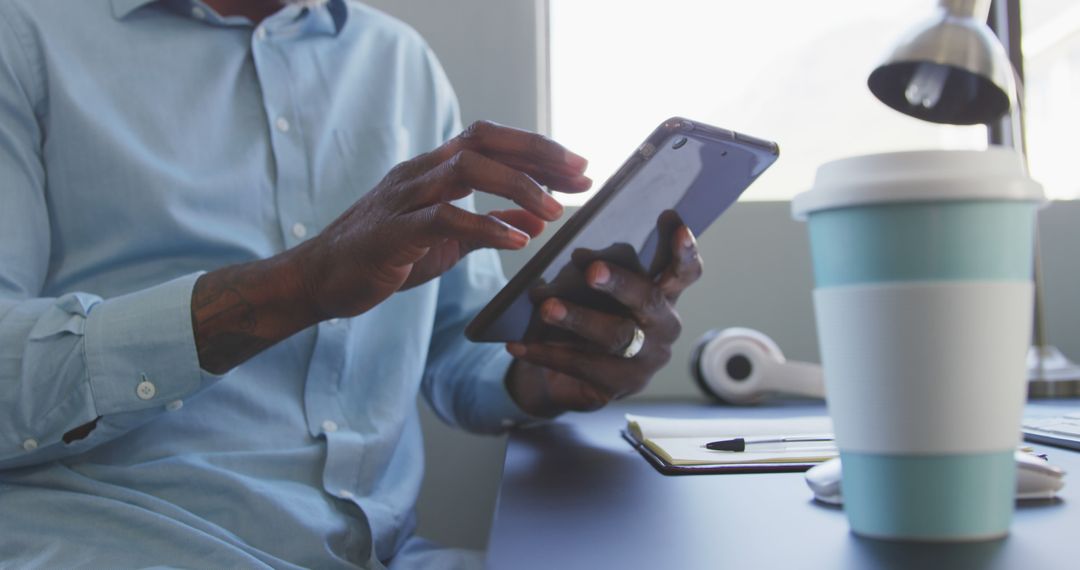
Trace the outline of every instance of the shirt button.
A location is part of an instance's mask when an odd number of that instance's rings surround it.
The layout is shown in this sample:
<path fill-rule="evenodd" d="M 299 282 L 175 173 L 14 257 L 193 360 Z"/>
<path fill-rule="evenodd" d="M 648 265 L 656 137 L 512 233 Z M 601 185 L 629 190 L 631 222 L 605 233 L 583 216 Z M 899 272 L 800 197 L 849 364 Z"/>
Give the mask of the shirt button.
<path fill-rule="evenodd" d="M 194 6 L 191 11 L 192 16 L 197 19 L 202 20 L 206 19 L 207 13 L 203 8 L 199 6 Z"/>
<path fill-rule="evenodd" d="M 338 492 L 338 493 L 341 498 L 348 499 L 352 499 L 354 496 L 354 494 L 347 490 L 343 489 Z"/>
<path fill-rule="evenodd" d="M 336 325 L 340 323 L 340 319 L 338 318 L 333 318 L 328 321 L 328 323 L 331 325 Z"/>
<path fill-rule="evenodd" d="M 28 452 L 35 450 L 38 446 L 38 440 L 31 438 L 27 438 L 22 444 L 23 449 Z"/>
<path fill-rule="evenodd" d="M 171 412 L 179 410 L 183 407 L 183 400 L 175 400 L 170 402 L 165 406 L 166 410 Z"/>
<path fill-rule="evenodd" d="M 297 222 L 292 227 L 292 233 L 295 237 L 299 239 L 303 239 L 307 234 L 307 230 L 306 226 L 302 223 Z"/>
<path fill-rule="evenodd" d="M 139 383 L 136 388 L 137 397 L 143 400 L 151 400 L 156 394 L 156 388 L 154 384 L 144 378 L 144 380 Z"/>
<path fill-rule="evenodd" d="M 276 128 L 281 132 L 284 133 L 288 132 L 290 128 L 290 124 L 288 120 L 284 117 L 280 117 L 276 119 L 275 124 Z"/>
<path fill-rule="evenodd" d="M 330 420 L 326 420 L 322 423 L 322 427 L 324 431 L 330 433 L 338 431 L 338 426 L 335 421 Z"/>
<path fill-rule="evenodd" d="M 265 28 L 261 26 L 255 29 L 255 36 L 257 40 L 263 40 L 267 37 L 267 32 Z"/>

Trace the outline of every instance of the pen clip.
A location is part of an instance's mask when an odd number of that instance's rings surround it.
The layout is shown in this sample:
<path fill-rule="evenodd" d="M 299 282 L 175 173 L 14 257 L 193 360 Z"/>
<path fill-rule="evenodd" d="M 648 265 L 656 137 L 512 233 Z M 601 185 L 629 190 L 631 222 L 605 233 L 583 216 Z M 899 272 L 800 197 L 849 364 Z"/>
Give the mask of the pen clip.
<path fill-rule="evenodd" d="M 817 442 L 834 441 L 834 436 L 831 434 L 806 434 L 798 436 L 766 436 L 746 438 L 742 437 L 735 438 L 710 442 L 705 444 L 706 449 L 717 451 L 740 452 L 746 451 L 746 446 L 752 444 Z"/>

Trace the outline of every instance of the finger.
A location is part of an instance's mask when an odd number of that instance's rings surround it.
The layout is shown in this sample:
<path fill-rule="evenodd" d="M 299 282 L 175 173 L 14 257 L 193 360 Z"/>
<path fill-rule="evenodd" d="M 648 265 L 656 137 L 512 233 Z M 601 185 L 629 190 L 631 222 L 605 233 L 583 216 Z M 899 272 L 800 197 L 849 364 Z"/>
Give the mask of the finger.
<path fill-rule="evenodd" d="M 656 224 L 656 234 L 658 241 L 655 254 L 649 265 L 647 273 L 651 276 L 657 276 L 670 267 L 676 258 L 673 254 L 673 242 L 678 239 L 676 235 L 679 227 L 685 225 L 676 211 L 671 209 L 666 209 L 658 216 Z"/>
<path fill-rule="evenodd" d="M 463 147 L 486 153 L 498 153 L 516 156 L 527 160 L 531 163 L 544 165 L 567 176 L 581 175 L 586 169 L 588 162 L 585 158 L 572 152 L 549 138 L 540 134 L 501 125 L 487 121 L 478 121 L 473 123 L 453 140 Z"/>
<path fill-rule="evenodd" d="M 527 233 L 532 238 L 539 236 L 546 227 L 546 222 L 542 219 L 524 210 L 514 209 L 510 210 L 503 210 L 491 211 L 488 215 L 492 216 Z"/>
<path fill-rule="evenodd" d="M 438 201 L 443 201 L 459 197 L 462 188 L 471 189 L 507 198 L 541 218 L 551 221 L 558 219 L 564 213 L 561 204 L 542 189 L 532 178 L 521 172 L 508 167 L 474 151 L 466 149 L 454 155 L 425 178 L 429 180 L 425 196 L 420 198 L 420 203 L 424 205 Z"/>
<path fill-rule="evenodd" d="M 644 375 L 640 374 L 634 359 L 625 359 L 609 355 L 586 353 L 567 346 L 550 344 L 536 343 L 524 344 L 510 343 L 506 349 L 517 358 L 572 377 L 586 383 L 608 399 L 614 399 L 639 390 L 644 384 Z"/>
<path fill-rule="evenodd" d="M 432 247 L 446 240 L 455 240 L 461 243 L 464 251 L 485 247 L 501 249 L 520 249 L 528 244 L 530 238 L 526 233 L 494 217 L 472 213 L 447 203 L 439 203 L 424 209 L 413 212 L 402 218 L 402 227 L 405 233 L 401 238 L 407 240 L 416 247 Z M 411 263 L 414 259 L 413 253 L 409 252 L 398 264 Z M 397 248 L 404 251 L 409 248 Z"/>
<path fill-rule="evenodd" d="M 591 181 L 583 175 L 588 161 L 542 135 L 499 125 L 489 122 L 481 121 L 472 124 L 458 136 L 431 152 L 411 161 L 419 168 L 430 170 L 462 150 L 469 149 L 493 158 L 527 174 L 549 187 L 568 192 L 580 192 L 591 186 Z"/>
<path fill-rule="evenodd" d="M 578 379 L 566 374 L 549 370 L 546 383 L 547 399 L 556 409 L 583 412 L 596 410 L 602 408 L 619 396 L 609 394 L 584 381 Z"/>
<path fill-rule="evenodd" d="M 670 340 L 677 338 L 681 330 L 681 325 L 670 303 L 658 286 L 642 274 L 629 271 L 615 265 L 602 261 L 595 261 L 586 268 L 586 283 L 591 287 L 606 293 L 628 308 L 636 321 L 650 334 L 661 334 L 663 339 Z"/>
<path fill-rule="evenodd" d="M 551 389 L 550 399 L 560 409 L 581 412 L 588 412 L 598 410 L 621 396 L 615 396 L 607 394 L 588 383 L 558 372 L 561 381 L 557 387 Z"/>
<path fill-rule="evenodd" d="M 545 166 L 532 163 L 525 159 L 510 154 L 487 152 L 486 155 L 493 159 L 510 167 L 525 173 L 540 183 L 552 190 L 565 193 L 579 193 L 587 190 L 592 187 L 593 182 L 589 177 L 583 174 L 577 174 L 569 176 Z"/>
<path fill-rule="evenodd" d="M 591 188 L 593 181 L 582 173 L 568 174 L 553 168 L 549 165 L 539 164 L 511 154 L 474 150 L 508 167 L 523 173 L 549 189 L 565 193 L 580 193 Z M 417 177 L 434 169 L 454 155 L 448 152 L 454 149 L 462 150 L 462 145 L 452 141 L 445 146 L 401 164 L 392 174 L 397 174 L 404 178 Z"/>
<path fill-rule="evenodd" d="M 664 295 L 672 302 L 676 301 L 683 291 L 698 280 L 703 275 L 703 261 L 698 250 L 696 241 L 690 229 L 686 226 L 682 226 L 675 231 L 671 244 L 672 250 L 672 263 L 661 275 L 657 282 Z"/>
<path fill-rule="evenodd" d="M 559 299 L 551 298 L 543 302 L 540 307 L 540 316 L 547 323 L 572 332 L 596 346 L 599 351 L 605 354 L 620 355 L 631 343 L 638 327 L 636 322 L 627 318 L 594 310 Z"/>

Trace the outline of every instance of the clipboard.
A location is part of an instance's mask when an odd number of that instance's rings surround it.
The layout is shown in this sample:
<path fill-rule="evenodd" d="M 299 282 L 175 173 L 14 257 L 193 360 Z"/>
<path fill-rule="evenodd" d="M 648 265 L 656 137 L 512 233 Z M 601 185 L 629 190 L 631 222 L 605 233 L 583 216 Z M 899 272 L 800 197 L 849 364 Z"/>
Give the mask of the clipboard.
<path fill-rule="evenodd" d="M 723 464 L 711 465 L 673 465 L 654 453 L 651 449 L 641 443 L 624 429 L 619 431 L 623 438 L 635 449 L 659 472 L 664 475 L 726 474 L 751 473 L 804 472 L 815 466 L 821 462 L 765 463 Z"/>

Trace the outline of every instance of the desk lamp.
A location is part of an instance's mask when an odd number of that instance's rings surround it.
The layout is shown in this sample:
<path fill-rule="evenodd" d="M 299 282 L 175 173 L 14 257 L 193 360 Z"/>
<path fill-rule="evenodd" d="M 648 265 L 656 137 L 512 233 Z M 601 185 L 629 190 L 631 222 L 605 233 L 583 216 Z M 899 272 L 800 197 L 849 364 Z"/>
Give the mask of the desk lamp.
<path fill-rule="evenodd" d="M 1009 113 L 1009 120 L 1002 125 L 1005 137 L 1026 160 L 1021 89 L 1019 80 L 1004 46 L 987 24 L 991 0 L 940 0 L 935 15 L 914 27 L 895 47 L 885 60 L 868 77 L 868 86 L 875 96 L 891 108 L 918 119 L 937 123 L 961 125 L 991 124 Z M 1044 325 L 1038 240 L 1036 237 L 1034 277 L 1035 285 L 1034 345 L 1028 355 L 1029 397 L 1080 397 L 1080 367 L 1072 363 L 1054 347 L 1047 344 Z"/>

